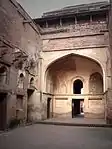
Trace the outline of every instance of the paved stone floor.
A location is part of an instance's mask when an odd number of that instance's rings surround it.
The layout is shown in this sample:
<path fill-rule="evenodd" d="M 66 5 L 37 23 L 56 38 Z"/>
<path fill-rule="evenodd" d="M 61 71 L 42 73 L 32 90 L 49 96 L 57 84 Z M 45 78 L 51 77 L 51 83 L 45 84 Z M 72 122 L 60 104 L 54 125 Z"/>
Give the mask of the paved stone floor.
<path fill-rule="evenodd" d="M 0 135 L 0 149 L 112 149 L 112 128 L 89 128 L 77 127 L 63 126 L 59 126 L 45 125 L 35 124 L 35 125 L 24 127 L 26 128 L 18 128 L 7 133 L 1 134 Z"/>

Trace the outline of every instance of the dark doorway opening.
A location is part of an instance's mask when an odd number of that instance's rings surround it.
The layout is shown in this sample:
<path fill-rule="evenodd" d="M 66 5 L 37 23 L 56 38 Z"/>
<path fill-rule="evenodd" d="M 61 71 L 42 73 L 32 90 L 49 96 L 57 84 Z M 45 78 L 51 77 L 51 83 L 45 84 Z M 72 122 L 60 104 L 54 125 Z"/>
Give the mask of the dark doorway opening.
<path fill-rule="evenodd" d="M 6 102 L 6 94 L 4 93 L 0 93 L 0 130 L 2 130 L 6 129 L 6 113 L 7 109 Z"/>
<path fill-rule="evenodd" d="M 28 89 L 27 92 L 27 122 L 31 122 L 31 118 L 30 117 L 32 109 L 32 106 L 31 101 L 34 90 L 30 89 Z"/>
<path fill-rule="evenodd" d="M 47 119 L 51 118 L 51 98 L 48 98 L 47 101 Z"/>
<path fill-rule="evenodd" d="M 83 82 L 80 80 L 78 79 L 74 81 L 73 86 L 73 93 L 76 94 L 81 94 L 81 90 L 83 87 Z"/>
<path fill-rule="evenodd" d="M 84 106 L 84 99 L 72 99 L 72 118 L 77 117 L 84 117 L 84 108 L 83 110 Z"/>

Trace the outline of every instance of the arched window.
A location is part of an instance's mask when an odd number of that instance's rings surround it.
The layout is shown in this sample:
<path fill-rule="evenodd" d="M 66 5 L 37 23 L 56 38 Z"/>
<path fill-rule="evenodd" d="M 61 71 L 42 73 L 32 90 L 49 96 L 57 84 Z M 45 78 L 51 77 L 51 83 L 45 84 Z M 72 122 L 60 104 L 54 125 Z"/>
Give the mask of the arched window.
<path fill-rule="evenodd" d="M 92 94 L 98 94 L 103 93 L 103 78 L 101 74 L 97 72 L 96 72 L 92 74 L 91 75 L 89 81 L 89 93 Z"/>
<path fill-rule="evenodd" d="M 30 80 L 30 87 L 34 86 L 34 79 L 33 76 Z"/>
<path fill-rule="evenodd" d="M 20 88 L 24 88 L 24 76 L 22 72 L 19 77 L 18 87 Z"/>
<path fill-rule="evenodd" d="M 1 67 L 0 68 L 0 83 L 7 83 L 7 68 L 3 66 Z"/>
<path fill-rule="evenodd" d="M 83 86 L 83 82 L 79 79 L 78 79 L 74 81 L 73 86 L 73 93 L 76 94 L 81 94 L 82 92 Z"/>

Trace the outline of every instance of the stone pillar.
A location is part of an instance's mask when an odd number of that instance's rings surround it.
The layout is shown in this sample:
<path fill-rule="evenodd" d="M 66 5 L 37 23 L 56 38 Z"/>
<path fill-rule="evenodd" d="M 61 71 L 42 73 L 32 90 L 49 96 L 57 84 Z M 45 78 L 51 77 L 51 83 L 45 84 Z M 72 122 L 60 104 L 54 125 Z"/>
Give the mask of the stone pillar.
<path fill-rule="evenodd" d="M 39 69 L 38 67 L 39 71 L 39 84 L 40 98 L 40 110 L 41 114 L 40 112 L 41 118 L 42 120 L 42 108 L 43 110 L 42 106 L 43 92 L 43 77 L 42 79 L 43 75 L 43 71 L 42 66 L 43 68 L 42 63 L 43 61 L 42 56 L 42 52 L 40 52 L 39 61 Z"/>

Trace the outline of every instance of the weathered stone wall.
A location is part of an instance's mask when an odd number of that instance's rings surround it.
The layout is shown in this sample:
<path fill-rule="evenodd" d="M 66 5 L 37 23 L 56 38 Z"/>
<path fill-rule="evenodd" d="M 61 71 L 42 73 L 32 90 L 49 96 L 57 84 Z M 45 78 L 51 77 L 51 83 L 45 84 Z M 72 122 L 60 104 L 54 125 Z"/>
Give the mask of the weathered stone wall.
<path fill-rule="evenodd" d="M 84 117 L 89 118 L 98 118 L 102 119 L 103 118 L 104 120 L 105 116 L 105 98 L 104 100 L 103 95 L 94 95 L 96 96 L 88 95 L 82 95 L 84 94 L 76 96 L 75 94 L 74 97 L 71 93 L 71 96 L 69 93 L 69 95 L 67 94 L 63 95 L 59 94 L 59 95 L 57 94 L 54 99 L 53 104 L 54 105 L 53 114 L 54 117 L 67 117 L 71 118 L 72 116 L 72 99 L 81 100 L 79 99 L 84 99 Z"/>
<path fill-rule="evenodd" d="M 49 23 L 47 27 L 44 26 L 42 29 L 43 49 L 42 55 L 43 61 L 42 69 L 43 73 L 42 78 L 42 85 L 43 91 L 47 91 L 49 94 L 50 90 L 49 88 L 50 84 L 52 89 L 52 85 L 53 85 L 53 89 L 55 94 L 53 103 L 54 107 L 54 116 L 70 116 L 71 118 L 71 113 L 72 109 L 71 108 L 72 98 L 77 98 L 84 99 L 85 105 L 85 117 L 102 118 L 106 117 L 105 116 L 105 100 L 102 94 L 102 97 L 99 96 L 94 99 L 89 99 L 89 76 L 92 74 L 93 70 L 97 68 L 96 66 L 91 65 L 89 68 L 93 69 L 91 70 L 87 70 L 88 66 L 84 66 L 84 61 L 82 60 L 76 64 L 71 63 L 67 66 L 67 58 L 65 63 L 66 64 L 61 67 L 61 63 L 58 63 L 57 68 L 59 68 L 59 71 L 54 69 L 55 65 L 51 65 L 57 61 L 63 60 L 64 57 L 72 55 L 79 56 L 83 56 L 99 63 L 101 67 L 102 71 L 103 80 L 103 84 L 100 81 L 99 85 L 103 85 L 103 92 L 107 91 L 108 89 L 111 85 L 110 82 L 111 78 L 110 66 L 111 68 L 110 61 L 110 55 L 108 47 L 109 46 L 109 42 L 108 25 L 107 18 L 103 19 L 105 20 L 93 20 L 80 23 L 73 21 L 75 22 L 66 22 L 66 24 L 62 23 L 61 25 L 54 25 L 50 26 Z M 74 97 L 73 97 L 72 92 L 72 88 L 69 84 L 71 83 L 65 81 L 69 80 L 74 77 L 75 79 L 75 76 L 79 76 L 84 79 L 86 83 L 85 84 L 84 94 L 88 94 L 88 96 Z M 48 78 L 46 82 L 46 70 L 49 69 L 49 73 L 51 74 L 52 78 Z M 77 69 L 76 70 L 76 71 L 71 68 L 74 64 Z M 70 68 L 70 70 L 65 71 L 66 68 Z M 84 73 L 87 72 L 92 72 L 88 74 L 88 75 Z M 81 64 L 81 68 L 79 72 L 79 68 Z M 51 69 L 51 66 L 52 66 L 53 69 Z M 58 104 L 59 102 L 59 106 L 58 108 Z M 90 64 L 90 62 L 87 63 Z M 48 90 L 45 89 L 47 88 Z"/>
<path fill-rule="evenodd" d="M 43 30 L 45 34 L 42 38 L 43 38 L 43 47 L 44 45 L 43 51 L 58 50 L 62 50 L 77 49 L 90 47 L 107 46 L 108 44 L 108 36 L 107 32 L 104 31 L 107 30 L 107 23 L 105 22 L 91 22 L 93 23 L 76 24 L 65 27 L 67 28 L 63 27 L 64 28 L 62 29 L 66 31 L 62 31 L 58 32 L 59 29 L 55 29 L 54 27 L 54 33 L 50 32 L 50 28 L 48 31 L 48 28 Z M 47 29 L 47 34 L 46 32 Z M 52 29 L 53 31 L 53 28 Z"/>
<path fill-rule="evenodd" d="M 106 115 L 107 123 L 112 123 L 112 76 L 111 78 L 111 86 L 108 90 L 106 94 L 107 99 L 106 102 Z M 109 41 L 110 41 L 109 43 L 110 47 L 109 45 L 109 50 L 111 57 L 110 56 L 111 63 L 111 67 L 110 70 L 112 75 L 112 0 L 110 0 L 110 4 L 109 9 L 110 7 L 109 16 L 109 27 L 108 25 L 109 29 Z"/>
<path fill-rule="evenodd" d="M 0 25 L 1 23 L 0 31 L 0 35 L 4 37 L 6 41 L 7 40 L 9 41 L 13 44 L 17 46 L 23 50 L 30 51 L 28 50 L 32 47 L 30 47 L 29 46 L 29 44 L 33 45 L 35 49 L 31 50 L 33 51 L 38 49 L 39 51 L 40 49 L 39 45 L 40 45 L 39 40 L 40 37 L 39 32 L 37 28 L 33 23 L 33 22 L 26 12 L 19 6 L 15 0 L 1 0 L 0 5 L 1 6 L 0 13 Z M 27 47 L 29 47 L 29 48 L 29 49 L 27 49 Z M 26 20 L 26 24 L 25 22 Z M 38 44 L 36 44 L 37 42 Z"/>
<path fill-rule="evenodd" d="M 32 100 L 32 104 L 36 106 L 40 102 L 38 94 L 40 94 L 34 89 L 37 88 L 38 84 L 37 79 L 38 81 L 38 75 L 39 51 L 40 51 L 42 47 L 42 43 L 40 38 L 39 29 L 34 23 L 27 13 L 24 10 L 15 0 L 1 0 L 0 3 L 0 34 L 1 44 L 0 51 L 4 51 L 4 49 L 3 44 L 7 45 L 6 48 L 6 53 L 0 58 L 0 62 L 5 64 L 9 69 L 9 84 L 7 85 L 10 90 L 6 90 L 7 95 L 8 93 L 7 100 L 7 124 L 9 123 L 11 119 L 17 117 L 17 112 L 18 114 L 20 119 L 25 119 L 26 121 L 27 115 L 27 89 L 31 87 L 29 87 L 30 83 L 30 79 L 33 78 L 34 80 L 34 84 L 32 98 L 29 98 Z M 35 111 L 33 107 L 31 117 L 36 117 L 36 119 L 40 118 L 40 111 Z M 24 86 L 23 88 L 19 88 L 18 83 L 20 78 L 19 78 L 22 73 L 23 75 L 23 82 Z M 17 96 L 20 96 L 22 101 L 22 106 L 17 109 Z M 4 92 L 5 87 L 3 84 L 3 86 L 0 90 Z M 36 116 L 32 115 L 35 114 Z M 39 108 L 34 108 L 37 109 Z"/>
<path fill-rule="evenodd" d="M 62 25 L 64 26 L 58 26 L 56 29 L 55 27 L 49 28 L 51 27 L 47 28 L 43 28 L 43 39 L 50 38 L 55 38 L 68 36 L 69 37 L 74 36 L 78 36 L 96 33 L 96 34 L 100 34 L 101 32 L 99 31 L 103 31 L 107 29 L 107 25 L 105 21 L 101 22 L 103 21 L 92 21 L 92 22 L 77 24 L 74 23 L 73 25 L 69 24 L 71 25 L 68 24 L 67 26 Z"/>
<path fill-rule="evenodd" d="M 53 108 L 54 97 L 53 94 L 43 93 L 42 104 L 41 104 L 41 114 L 42 114 L 42 117 L 41 117 L 43 120 L 48 118 L 48 110 L 49 110 L 49 118 L 52 118 L 53 117 L 53 110 L 55 110 Z M 48 101 L 50 99 L 50 106 L 48 107 Z M 48 109 L 49 108 L 49 109 Z"/>

